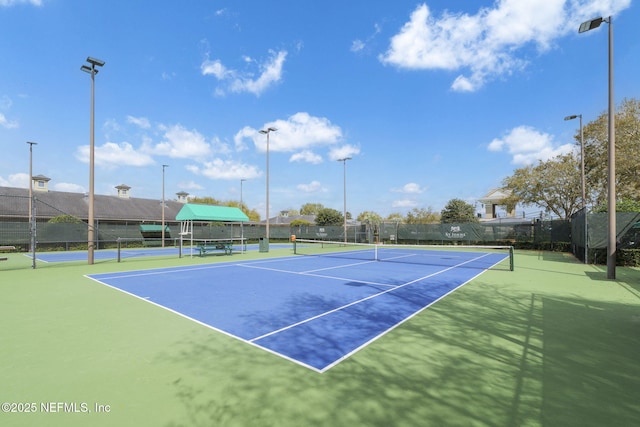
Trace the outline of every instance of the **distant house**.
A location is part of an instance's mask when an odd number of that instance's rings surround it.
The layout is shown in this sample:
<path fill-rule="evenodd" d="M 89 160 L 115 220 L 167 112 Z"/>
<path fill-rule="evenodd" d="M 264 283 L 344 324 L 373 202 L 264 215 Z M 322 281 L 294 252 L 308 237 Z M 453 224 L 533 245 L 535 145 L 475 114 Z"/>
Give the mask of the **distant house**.
<path fill-rule="evenodd" d="M 484 213 L 480 219 L 482 220 L 492 220 L 498 218 L 497 213 L 497 207 L 505 207 L 506 211 L 506 199 L 511 196 L 511 191 L 503 188 L 491 189 L 486 195 L 477 200 L 484 205 Z M 515 208 L 510 209 L 512 210 L 507 210 L 506 215 L 507 218 L 516 218 Z"/>

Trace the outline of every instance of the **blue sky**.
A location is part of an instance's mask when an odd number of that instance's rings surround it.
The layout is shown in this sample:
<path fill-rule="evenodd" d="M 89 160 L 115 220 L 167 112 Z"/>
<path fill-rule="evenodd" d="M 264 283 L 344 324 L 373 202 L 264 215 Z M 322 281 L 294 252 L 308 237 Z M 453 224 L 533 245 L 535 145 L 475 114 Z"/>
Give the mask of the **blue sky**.
<path fill-rule="evenodd" d="M 241 178 L 243 201 L 264 216 L 266 199 L 266 137 L 258 131 L 272 126 L 279 130 L 270 134 L 270 214 L 315 202 L 343 211 L 343 164 L 336 159 L 351 157 L 346 163 L 347 209 L 355 216 L 366 210 L 385 215 L 421 207 L 440 211 L 452 197 L 474 203 L 518 168 L 573 149 L 579 121 L 564 122 L 566 115 L 582 114 L 586 124 L 607 110 L 607 24 L 579 36 L 578 25 L 589 18 L 613 15 L 616 101 L 640 97 L 640 39 L 636 30 L 640 11 L 631 0 L 429 0 L 425 1 L 337 0 L 210 1 L 0 0 L 0 146 L 0 185 L 28 188 L 29 148 L 25 141 L 34 141 L 33 173 L 49 176 L 52 190 L 86 192 L 89 186 L 90 75 L 79 70 L 89 55 L 107 62 L 96 77 L 95 193 L 116 194 L 115 185 L 130 185 L 132 197 L 161 198 L 163 163 L 167 199 L 180 192 L 226 200 L 240 200 Z"/>

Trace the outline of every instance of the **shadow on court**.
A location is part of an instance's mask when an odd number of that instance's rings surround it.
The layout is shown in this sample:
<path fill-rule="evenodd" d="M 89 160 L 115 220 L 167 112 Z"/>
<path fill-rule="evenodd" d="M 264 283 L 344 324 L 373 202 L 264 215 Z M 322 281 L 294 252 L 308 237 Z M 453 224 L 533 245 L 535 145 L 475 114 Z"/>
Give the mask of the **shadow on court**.
<path fill-rule="evenodd" d="M 230 338 L 212 333 L 205 342 L 187 340 L 176 345 L 181 351 L 165 355 L 175 364 L 187 366 L 191 372 L 191 379 L 177 379 L 173 386 L 189 417 L 188 421 L 174 421 L 166 426 L 242 425 L 266 420 L 272 425 L 408 425 L 462 425 L 515 426 L 526 425 L 569 426 L 630 425 L 640 418 L 640 367 L 635 359 L 640 352 L 640 341 L 635 333 L 640 323 L 639 307 L 542 296 L 537 294 L 517 295 L 488 284 L 479 283 L 475 286 L 466 287 L 431 307 L 325 373 L 319 374 Z"/>

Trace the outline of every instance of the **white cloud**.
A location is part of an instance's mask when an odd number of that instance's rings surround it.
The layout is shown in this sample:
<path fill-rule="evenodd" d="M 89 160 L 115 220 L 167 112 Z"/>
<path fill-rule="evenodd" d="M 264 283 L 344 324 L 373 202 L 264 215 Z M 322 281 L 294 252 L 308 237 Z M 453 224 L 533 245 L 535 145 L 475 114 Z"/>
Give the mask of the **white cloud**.
<path fill-rule="evenodd" d="M 27 188 L 29 187 L 29 174 L 25 173 L 17 173 L 9 175 L 7 179 L 0 176 L 0 186 L 6 187 Z"/>
<path fill-rule="evenodd" d="M 381 26 L 377 22 L 374 26 L 374 32 L 364 41 L 360 39 L 357 39 L 353 41 L 350 48 L 351 52 L 357 53 L 363 51 L 374 39 L 381 31 Z"/>
<path fill-rule="evenodd" d="M 488 146 L 488 150 L 498 152 L 505 150 L 509 152 L 512 156 L 512 163 L 516 165 L 529 165 L 539 161 L 545 161 L 556 156 L 569 153 L 574 149 L 573 144 L 566 144 L 558 146 L 554 143 L 553 136 L 546 133 L 540 132 L 529 126 L 520 126 L 511 130 L 502 137 L 494 139 Z"/>
<path fill-rule="evenodd" d="M 201 190 L 205 188 L 205 187 L 193 181 L 182 181 L 178 183 L 177 187 L 183 190 Z"/>
<path fill-rule="evenodd" d="M 9 120 L 6 118 L 4 114 L 0 113 L 0 126 L 1 126 L 8 129 L 13 129 L 19 127 L 18 122 Z"/>
<path fill-rule="evenodd" d="M 7 119 L 4 114 L 0 112 L 0 127 L 3 127 L 7 129 L 13 129 L 19 127 L 18 122 Z M 0 99 L 0 110 L 9 110 L 14 102 L 7 95 L 3 95 Z"/>
<path fill-rule="evenodd" d="M 202 162 L 202 165 L 188 165 L 186 168 L 192 173 L 206 177 L 210 179 L 225 179 L 229 180 L 236 179 L 252 179 L 260 176 L 261 172 L 254 166 L 237 162 L 233 160 L 214 159 L 210 161 Z"/>
<path fill-rule="evenodd" d="M 264 63 L 258 64 L 259 72 L 257 78 L 253 72 L 233 70 L 224 66 L 220 60 L 205 60 L 201 65 L 201 71 L 203 75 L 212 75 L 225 84 L 225 89 L 221 88 L 217 88 L 215 92 L 218 96 L 224 95 L 227 91 L 235 93 L 239 93 L 248 92 L 258 96 L 270 87 L 278 82 L 282 79 L 283 67 L 287 55 L 287 51 L 270 51 L 270 56 Z M 244 55 L 243 59 L 246 64 L 251 64 L 255 62 L 250 58 Z"/>
<path fill-rule="evenodd" d="M 82 186 L 77 184 L 60 182 L 62 183 L 54 183 L 53 188 L 57 191 L 65 192 L 82 193 L 86 192 L 86 189 Z"/>
<path fill-rule="evenodd" d="M 360 149 L 352 145 L 347 144 L 339 147 L 334 147 L 330 150 L 329 157 L 330 159 L 335 161 L 349 157 L 352 157 L 360 153 Z"/>
<path fill-rule="evenodd" d="M 150 165 L 154 163 L 152 157 L 139 150 L 134 149 L 130 143 L 126 142 L 118 143 L 108 142 L 100 146 L 95 146 L 95 164 L 99 166 L 111 167 L 124 166 L 135 166 L 137 167 Z M 75 156 L 79 160 L 85 163 L 89 163 L 89 151 L 90 147 L 87 145 L 77 147 Z"/>
<path fill-rule="evenodd" d="M 215 76 L 219 80 L 223 80 L 228 76 L 233 74 L 233 72 L 227 70 L 222 63 L 218 60 L 211 61 L 206 59 L 201 65 L 201 71 L 203 75 L 211 75 Z"/>
<path fill-rule="evenodd" d="M 0 7 L 10 7 L 17 4 L 30 4 L 34 6 L 42 6 L 42 0 L 0 0 Z"/>
<path fill-rule="evenodd" d="M 284 120 L 278 120 L 265 124 L 261 129 L 274 128 L 278 131 L 269 133 L 269 152 L 294 152 L 320 146 L 328 146 L 339 142 L 342 138 L 342 132 L 339 126 L 333 125 L 328 119 L 312 116 L 305 112 L 299 112 Z M 259 129 L 254 129 L 246 126 L 235 135 L 234 140 L 237 150 L 246 147 L 246 139 L 251 140 L 257 149 L 262 152 L 266 151 L 266 135 L 259 133 Z"/>
<path fill-rule="evenodd" d="M 392 189 L 393 192 L 409 194 L 419 194 L 424 192 L 425 190 L 419 184 L 415 183 L 407 183 L 409 184 L 405 184 L 402 188 L 398 188 Z"/>
<path fill-rule="evenodd" d="M 353 41 L 350 50 L 353 52 L 359 52 L 363 50 L 365 46 L 365 43 L 362 41 L 358 39 L 357 39 Z"/>
<path fill-rule="evenodd" d="M 159 127 L 164 131 L 163 141 L 151 147 L 148 142 L 145 149 L 153 154 L 164 155 L 173 158 L 191 158 L 198 159 L 207 156 L 211 153 L 211 146 L 201 134 L 194 130 L 188 130 L 179 124 L 167 127 L 163 126 Z"/>
<path fill-rule="evenodd" d="M 398 33 L 391 38 L 388 50 L 378 58 L 382 63 L 413 70 L 439 69 L 453 71 L 466 70 L 465 74 L 457 76 L 451 86 L 454 91 L 476 91 L 489 80 L 499 76 L 508 75 L 525 67 L 528 60 L 521 58 L 523 48 L 534 45 L 540 53 L 550 49 L 556 39 L 576 31 L 581 22 L 599 14 L 606 16 L 614 14 L 630 6 L 631 0 L 496 0 L 493 6 L 482 8 L 474 15 L 444 11 L 439 17 L 433 15 L 426 4 L 419 5 Z"/>
<path fill-rule="evenodd" d="M 321 156 L 309 150 L 305 150 L 294 154 L 290 157 L 289 162 L 304 162 L 308 163 L 317 164 L 322 163 L 323 160 Z"/>
<path fill-rule="evenodd" d="M 327 190 L 326 188 L 322 186 L 320 182 L 315 180 L 308 184 L 300 184 L 296 186 L 296 189 L 303 192 L 307 193 L 311 193 L 326 192 Z"/>
<path fill-rule="evenodd" d="M 392 207 L 395 208 L 412 208 L 417 206 L 418 204 L 416 201 L 407 199 L 403 199 L 405 200 L 397 200 L 392 202 Z"/>
<path fill-rule="evenodd" d="M 148 119 L 144 117 L 138 117 L 130 116 L 131 115 L 127 116 L 127 122 L 135 125 L 143 129 L 148 129 L 152 126 L 151 125 Z"/>

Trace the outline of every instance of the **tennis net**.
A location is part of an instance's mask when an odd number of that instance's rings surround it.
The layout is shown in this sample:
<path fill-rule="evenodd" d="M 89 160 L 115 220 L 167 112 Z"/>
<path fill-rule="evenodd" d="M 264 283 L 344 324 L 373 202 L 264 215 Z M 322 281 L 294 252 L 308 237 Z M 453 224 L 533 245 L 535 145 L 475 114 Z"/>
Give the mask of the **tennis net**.
<path fill-rule="evenodd" d="M 396 245 L 325 241 L 304 239 L 295 239 L 294 244 L 294 254 L 311 256 L 330 257 L 368 261 L 376 261 L 461 267 L 488 269 L 505 269 L 514 270 L 514 251 L 512 246 L 445 245 Z"/>

